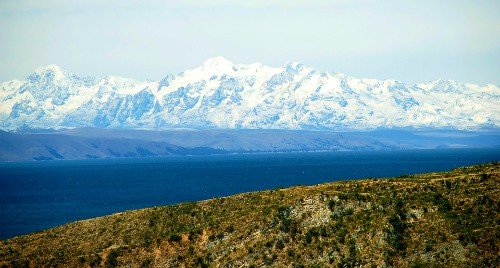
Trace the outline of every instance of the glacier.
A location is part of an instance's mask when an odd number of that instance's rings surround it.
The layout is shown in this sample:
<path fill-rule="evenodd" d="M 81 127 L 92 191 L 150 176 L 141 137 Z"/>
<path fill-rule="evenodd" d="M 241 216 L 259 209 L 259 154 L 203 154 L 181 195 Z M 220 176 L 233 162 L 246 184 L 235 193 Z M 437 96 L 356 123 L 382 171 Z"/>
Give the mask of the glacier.
<path fill-rule="evenodd" d="M 476 130 L 486 128 L 498 128 L 500 124 L 500 91 L 497 85 L 490 84 L 482 86 L 447 80 L 440 80 L 414 84 L 408 84 L 395 80 L 360 79 L 333 72 L 323 72 L 296 62 L 290 62 L 275 68 L 258 63 L 250 64 L 236 64 L 222 57 L 207 59 L 201 66 L 175 75 L 169 75 L 158 81 L 142 81 L 114 76 L 98 78 L 76 75 L 55 65 L 40 67 L 23 80 L 12 80 L 0 84 L 0 129 L 10 131 L 26 128 L 50 128 L 57 129 L 87 127 L 118 129 L 130 129 L 163 130 L 177 128 L 210 129 L 278 129 L 301 130 L 369 130 L 381 128 L 433 128 L 467 130 Z"/>

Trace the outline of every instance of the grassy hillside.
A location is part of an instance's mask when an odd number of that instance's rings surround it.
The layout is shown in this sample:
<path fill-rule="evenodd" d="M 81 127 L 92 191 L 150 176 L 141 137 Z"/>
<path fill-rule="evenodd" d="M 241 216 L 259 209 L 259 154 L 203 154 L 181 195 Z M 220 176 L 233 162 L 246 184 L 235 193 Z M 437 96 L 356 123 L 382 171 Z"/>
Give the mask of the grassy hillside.
<path fill-rule="evenodd" d="M 49 230 L 0 242 L 0 266 L 13 267 L 23 266 L 96 267 L 106 266 L 147 267 L 259 267 L 263 266 L 284 267 L 354 267 L 423 267 L 436 266 L 459 267 L 498 267 L 500 263 L 499 251 L 500 243 L 500 162 L 463 168 L 448 172 L 406 176 L 390 179 L 371 179 L 330 183 L 313 186 L 303 186 L 244 194 L 198 202 L 124 212 L 104 217 L 71 223 Z"/>

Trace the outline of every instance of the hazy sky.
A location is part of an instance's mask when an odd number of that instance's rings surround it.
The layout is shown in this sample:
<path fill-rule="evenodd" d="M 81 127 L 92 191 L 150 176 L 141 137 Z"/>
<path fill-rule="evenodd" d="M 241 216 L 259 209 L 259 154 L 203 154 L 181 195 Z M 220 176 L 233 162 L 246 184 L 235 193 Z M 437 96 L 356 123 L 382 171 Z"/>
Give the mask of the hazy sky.
<path fill-rule="evenodd" d="M 208 58 L 220 55 L 236 63 L 260 62 L 272 66 L 279 66 L 288 61 L 298 61 L 322 71 L 334 71 L 357 77 L 388 78 L 412 83 L 440 78 L 483 84 L 489 83 L 500 84 L 500 1 L 463 1 L 459 0 L 441 1 L 386 1 L 368 0 L 298 1 L 294 0 L 280 1 L 237 1 L 233 0 L 191 1 L 105 1 L 36 1 L 2 0 L 0 4 L 0 81 L 26 77 L 38 66 L 56 64 L 77 74 L 101 76 L 111 74 L 140 79 L 159 79 L 170 73 L 176 73 L 199 65 Z"/>

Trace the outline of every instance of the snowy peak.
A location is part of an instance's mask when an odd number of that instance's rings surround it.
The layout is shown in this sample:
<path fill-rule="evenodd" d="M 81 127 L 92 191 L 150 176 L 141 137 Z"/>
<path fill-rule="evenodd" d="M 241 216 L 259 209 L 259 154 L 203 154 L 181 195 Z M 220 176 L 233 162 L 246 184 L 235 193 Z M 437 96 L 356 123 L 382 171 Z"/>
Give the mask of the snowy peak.
<path fill-rule="evenodd" d="M 36 68 L 34 73 L 41 74 L 47 74 L 51 73 L 59 75 L 65 75 L 63 74 L 68 72 L 59 66 L 54 64 L 49 64 L 51 65 L 41 66 L 37 68 Z"/>
<path fill-rule="evenodd" d="M 270 67 L 259 63 L 249 64 L 236 64 L 222 57 L 215 57 L 205 61 L 201 66 L 175 75 L 168 75 L 160 81 L 140 81 L 114 76 L 106 76 L 100 79 L 75 75 L 55 65 L 40 67 L 24 81 L 11 81 L 0 84 L 0 129 L 12 130 L 24 126 L 35 128 L 57 128 L 80 127 L 162 129 L 175 128 L 220 128 L 285 129 L 355 129 L 362 130 L 378 128 L 448 128 L 463 129 L 500 128 L 500 88 L 495 85 L 482 86 L 447 80 L 440 80 L 412 85 L 394 80 L 360 79 L 337 73 L 323 73 L 297 62 L 288 62 L 280 67 Z"/>
<path fill-rule="evenodd" d="M 304 69 L 304 65 L 302 63 L 296 62 L 288 62 L 284 64 L 284 66 L 285 70 L 289 72 L 299 72 Z"/>
<path fill-rule="evenodd" d="M 234 65 L 234 63 L 227 59 L 221 56 L 218 56 L 207 59 L 202 65 L 207 67 L 210 66 L 225 65 Z"/>
<path fill-rule="evenodd" d="M 50 65 L 39 67 L 31 74 L 27 77 L 27 80 L 33 83 L 42 82 L 54 82 L 66 79 L 70 74 L 65 70 L 64 70 L 58 66 L 54 64 Z"/>
<path fill-rule="evenodd" d="M 30 83 L 33 86 L 37 86 L 36 85 L 44 87 L 61 86 L 86 86 L 88 87 L 93 85 L 97 82 L 96 78 L 89 76 L 78 76 L 62 68 L 57 65 L 50 65 L 39 67 L 31 74 L 26 78 L 26 82 Z"/>
<path fill-rule="evenodd" d="M 229 72 L 235 66 L 233 65 L 235 64 L 221 56 L 217 56 L 209 59 L 204 62 L 200 67 L 201 69 L 212 72 L 219 73 Z"/>

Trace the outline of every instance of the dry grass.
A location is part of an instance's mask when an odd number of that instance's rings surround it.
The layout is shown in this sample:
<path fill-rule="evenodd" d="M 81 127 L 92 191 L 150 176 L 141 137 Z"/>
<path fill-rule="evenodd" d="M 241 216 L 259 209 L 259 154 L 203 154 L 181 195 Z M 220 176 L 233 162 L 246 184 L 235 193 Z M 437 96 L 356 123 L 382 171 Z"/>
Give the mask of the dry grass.
<path fill-rule="evenodd" d="M 132 267 L 259 267 L 263 266 L 284 267 L 323 267 L 327 266 L 350 267 L 427 267 L 432 266 L 467 267 L 499 267 L 500 225 L 499 162 L 490 164 L 457 169 L 446 173 L 435 173 L 409 176 L 405 178 L 349 181 L 242 194 L 199 202 L 129 211 L 99 218 L 71 223 L 38 233 L 18 237 L 0 242 L 0 266 L 13 267 L 113 267 L 117 266 Z"/>

